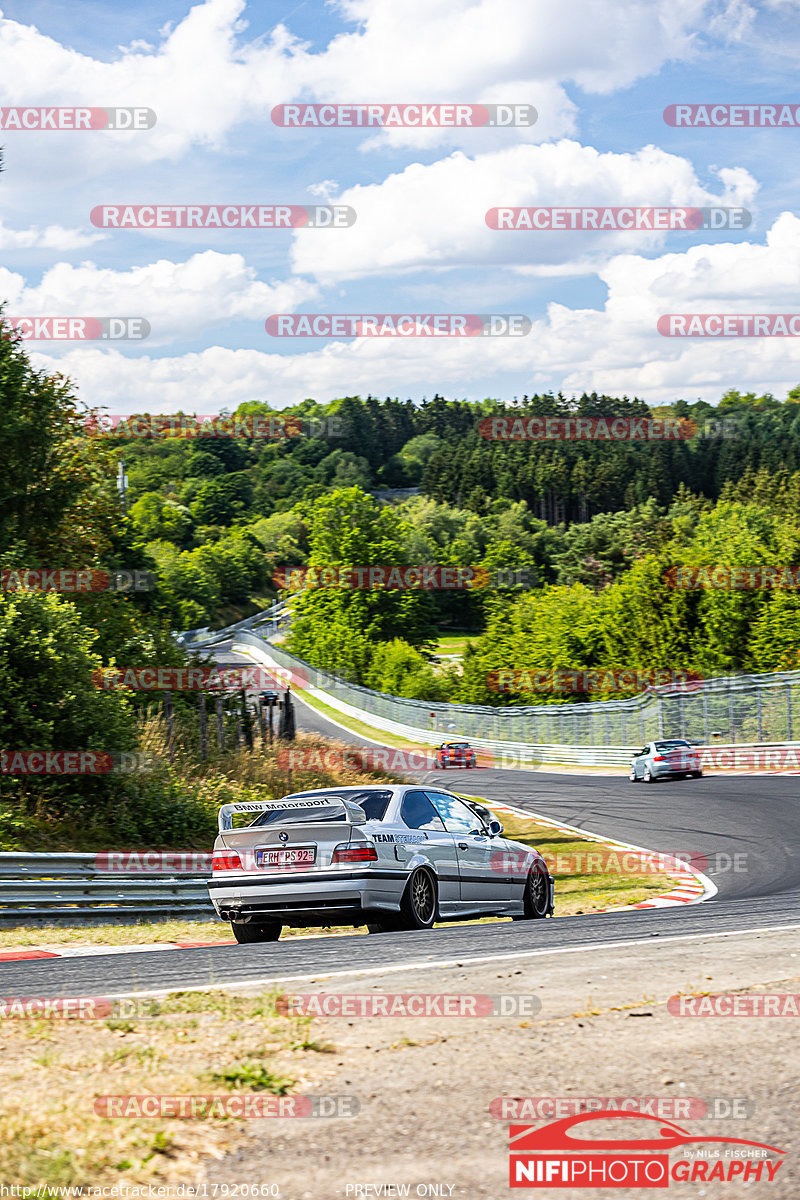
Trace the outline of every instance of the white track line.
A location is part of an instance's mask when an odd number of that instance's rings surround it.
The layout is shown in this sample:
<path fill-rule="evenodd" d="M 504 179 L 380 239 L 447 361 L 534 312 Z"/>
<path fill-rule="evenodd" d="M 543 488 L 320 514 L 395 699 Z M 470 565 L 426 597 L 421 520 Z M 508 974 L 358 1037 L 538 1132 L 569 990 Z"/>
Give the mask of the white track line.
<path fill-rule="evenodd" d="M 676 904 L 699 903 L 712 898 L 718 891 L 716 885 L 705 875 L 681 860 L 675 859 L 670 855 L 612 839 L 592 831 L 558 822 L 531 811 L 499 802 L 487 801 L 488 806 L 499 812 L 505 811 L 524 819 L 531 820 L 559 831 L 579 834 L 582 838 L 593 841 L 617 851 L 634 852 L 664 862 L 667 872 L 680 880 L 679 885 L 671 891 L 633 905 L 604 909 L 596 912 L 620 912 L 643 908 L 672 907 Z"/>
<path fill-rule="evenodd" d="M 208 982 L 189 986 L 176 983 L 171 987 L 145 991 L 104 993 L 104 998 L 113 1000 L 132 997 L 149 998 L 163 997 L 178 992 L 234 991 L 244 987 L 273 987 L 278 983 L 319 981 L 349 976 L 390 974 L 409 971 L 459 967 L 511 960 L 648 945 L 653 946 L 653 936 L 658 936 L 658 944 L 672 943 L 795 930 L 800 930 L 800 924 L 761 927 L 753 929 L 740 929 L 720 932 L 665 936 L 651 934 L 644 938 L 621 941 L 591 942 L 569 947 L 544 948 L 527 951 L 517 951 L 473 957 L 458 957 L 401 964 L 385 964 L 381 966 L 320 971 L 310 974 L 258 976 L 229 983 Z"/>

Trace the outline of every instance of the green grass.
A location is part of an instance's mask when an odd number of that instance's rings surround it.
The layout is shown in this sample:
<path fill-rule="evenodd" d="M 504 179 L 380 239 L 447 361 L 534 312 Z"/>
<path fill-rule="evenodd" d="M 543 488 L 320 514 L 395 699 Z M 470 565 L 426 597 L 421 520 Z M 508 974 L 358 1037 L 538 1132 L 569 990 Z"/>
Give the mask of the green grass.
<path fill-rule="evenodd" d="M 671 890 L 678 882 L 666 873 L 618 873 L 611 871 L 571 871 L 559 874 L 559 862 L 573 860 L 579 864 L 591 851 L 602 851 L 604 844 L 569 832 L 560 832 L 546 825 L 498 811 L 497 816 L 504 826 L 504 837 L 537 848 L 545 859 L 555 879 L 556 915 L 561 916 L 588 913 L 611 907 L 620 907 L 635 904 Z M 491 809 L 492 801 L 481 797 L 481 802 Z"/>
<path fill-rule="evenodd" d="M 342 713 L 305 691 L 300 691 L 297 696 L 307 705 L 352 732 L 368 738 L 372 741 L 378 740 L 383 744 L 400 749 L 420 750 L 419 744 L 392 733 L 383 731 Z M 447 735 L 441 732 L 440 741 L 445 739 Z"/>
<path fill-rule="evenodd" d="M 254 1061 L 243 1061 L 221 1071 L 209 1072 L 208 1077 L 211 1084 L 224 1084 L 233 1089 L 242 1088 L 252 1091 L 268 1091 L 277 1095 L 285 1095 L 294 1084 L 294 1080 L 278 1075 L 266 1068 L 262 1062 Z"/>
<path fill-rule="evenodd" d="M 475 640 L 481 635 L 477 634 L 469 635 L 461 634 L 459 635 L 447 635 L 441 636 L 436 640 L 437 653 L 448 655 L 458 655 L 463 657 L 467 643 Z"/>

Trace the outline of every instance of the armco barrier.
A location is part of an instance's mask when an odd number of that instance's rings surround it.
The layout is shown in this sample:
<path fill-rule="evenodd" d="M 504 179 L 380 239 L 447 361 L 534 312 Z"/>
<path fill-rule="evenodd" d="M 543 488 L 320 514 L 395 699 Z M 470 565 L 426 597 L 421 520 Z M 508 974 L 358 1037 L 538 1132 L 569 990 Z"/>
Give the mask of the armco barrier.
<path fill-rule="evenodd" d="M 319 690 L 321 696 L 336 697 L 336 707 L 350 706 L 377 728 L 387 728 L 376 719 L 439 736 L 439 741 L 456 735 L 480 743 L 527 745 L 545 753 L 546 747 L 573 746 L 587 749 L 636 750 L 648 741 L 677 736 L 702 744 L 730 744 L 793 743 L 795 724 L 800 732 L 800 671 L 753 675 L 719 676 L 681 687 L 651 690 L 626 700 L 530 706 L 514 705 L 499 707 L 418 701 L 375 692 L 318 669 L 249 630 L 241 629 L 234 639 L 250 652 L 268 653 L 272 664 L 288 668 Z"/>
<path fill-rule="evenodd" d="M 74 925 L 130 923 L 145 919 L 155 921 L 179 918 L 215 918 L 206 885 L 210 871 L 186 873 L 171 870 L 118 873 L 98 868 L 95 854 L 2 852 L 0 856 L 0 927 L 19 925 L 34 926 L 62 921 Z"/>
<path fill-rule="evenodd" d="M 316 670 L 298 658 L 252 634 L 244 633 L 237 636 L 232 648 L 272 668 L 278 666 L 290 670 L 294 678 L 305 684 L 296 690 L 307 692 L 346 717 L 366 723 L 376 731 L 383 731 L 422 745 L 437 745 L 453 736 L 468 737 L 462 722 L 452 728 L 460 713 L 480 711 L 477 706 L 435 705 L 437 717 L 443 712 L 448 721 L 438 720 L 433 728 L 415 725 L 376 713 L 372 700 L 397 700 L 344 682 Z M 656 728 L 634 745 L 577 745 L 564 742 L 538 743 L 468 735 L 475 749 L 490 751 L 496 767 L 533 769 L 550 765 L 563 765 L 612 768 L 626 771 L 632 757 L 644 742 L 680 734 L 668 729 L 665 733 Z M 750 773 L 800 771 L 800 741 L 724 743 L 720 742 L 698 747 L 704 771 Z M 420 714 L 433 711 L 435 706 L 416 701 L 398 700 L 404 707 L 400 711 L 420 720 Z M 503 718 L 519 710 L 500 710 Z M 603 707 L 599 704 L 594 706 L 584 705 L 575 708 Z"/>
<path fill-rule="evenodd" d="M 240 632 L 252 630 L 257 626 L 266 623 L 270 623 L 272 632 L 277 632 L 280 626 L 287 618 L 287 600 L 281 600 L 251 616 L 219 630 L 211 631 L 207 629 L 189 630 L 177 635 L 181 644 L 191 651 L 209 648 L 227 640 Z"/>
<path fill-rule="evenodd" d="M 330 679 L 293 656 L 253 634 L 242 632 L 231 645 L 234 651 L 247 654 L 268 667 L 284 667 L 290 670 L 294 678 L 305 681 L 305 687 L 296 687 L 298 691 L 306 691 L 347 717 L 368 723 L 373 729 L 390 733 L 423 745 L 438 745 L 452 735 L 464 736 L 462 728 L 454 731 L 412 725 L 376 714 L 371 709 L 351 703 L 351 695 L 360 700 L 360 693 L 378 698 L 380 694 L 346 684 L 347 700 L 342 695 L 342 688 L 336 686 L 333 692 L 325 690 L 325 683 Z M 624 746 L 595 746 L 579 747 L 563 744 L 539 744 L 472 736 L 469 741 L 478 749 L 491 751 L 496 766 L 533 768 L 545 764 L 569 764 L 592 766 L 608 766 L 622 769 L 629 765 L 632 750 Z M 430 706 L 414 701 L 410 701 L 412 719 Z M 449 709 L 458 709 L 463 706 L 449 705 Z"/>

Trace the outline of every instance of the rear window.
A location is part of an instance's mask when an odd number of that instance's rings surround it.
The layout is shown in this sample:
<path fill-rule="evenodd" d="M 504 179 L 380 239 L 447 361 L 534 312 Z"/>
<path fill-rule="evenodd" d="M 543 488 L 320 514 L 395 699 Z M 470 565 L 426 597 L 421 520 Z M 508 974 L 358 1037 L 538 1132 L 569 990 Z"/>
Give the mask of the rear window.
<path fill-rule="evenodd" d="M 659 752 L 664 751 L 669 751 L 679 749 L 691 748 L 691 744 L 689 742 L 677 740 L 669 741 L 656 743 L 656 748 Z"/>
<path fill-rule="evenodd" d="M 392 794 L 390 790 L 356 789 L 349 789 L 332 793 L 328 796 L 322 796 L 311 794 L 296 794 L 291 797 L 292 801 L 301 801 L 305 798 L 316 800 L 321 799 L 332 805 L 336 805 L 338 800 L 346 799 L 359 805 L 364 811 L 367 821 L 381 821 L 385 816 Z M 304 811 L 307 815 L 304 819 L 322 820 L 335 818 L 318 817 L 315 810 L 308 809 L 295 811 L 300 812 Z M 259 825 L 273 823 L 260 818 L 253 823 Z M 341 816 L 341 809 L 337 804 L 337 808 Z M 309 814 L 314 811 L 313 819 Z"/>
<path fill-rule="evenodd" d="M 332 798 L 325 803 L 310 805 L 306 804 L 301 807 L 277 806 L 262 813 L 252 822 L 252 826 L 265 826 L 275 824 L 288 824 L 321 823 L 342 821 L 344 814 L 344 806 Z"/>

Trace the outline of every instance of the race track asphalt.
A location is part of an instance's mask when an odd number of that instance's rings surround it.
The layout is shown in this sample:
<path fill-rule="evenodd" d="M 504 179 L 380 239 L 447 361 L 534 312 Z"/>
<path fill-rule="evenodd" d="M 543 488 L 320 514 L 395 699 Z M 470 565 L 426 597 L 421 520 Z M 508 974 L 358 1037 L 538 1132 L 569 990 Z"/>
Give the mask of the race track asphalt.
<path fill-rule="evenodd" d="M 620 943 L 800 925 L 800 776 L 711 776 L 696 780 L 631 785 L 625 777 L 559 775 L 543 771 L 480 769 L 422 772 L 410 777 L 446 785 L 454 790 L 517 806 L 562 822 L 657 851 L 707 856 L 709 863 L 706 873 L 718 887 L 718 895 L 700 905 L 565 917 L 550 921 L 441 926 L 430 932 L 307 938 L 268 944 L 153 951 L 0 964 L 0 995 L 114 995 L 191 987 L 231 985 L 415 964 L 456 963 L 499 956 L 573 950 Z M 296 699 L 298 727 L 354 744 L 360 742 Z M 222 648 L 219 657 L 233 658 L 229 648 Z"/>

